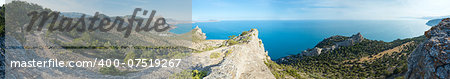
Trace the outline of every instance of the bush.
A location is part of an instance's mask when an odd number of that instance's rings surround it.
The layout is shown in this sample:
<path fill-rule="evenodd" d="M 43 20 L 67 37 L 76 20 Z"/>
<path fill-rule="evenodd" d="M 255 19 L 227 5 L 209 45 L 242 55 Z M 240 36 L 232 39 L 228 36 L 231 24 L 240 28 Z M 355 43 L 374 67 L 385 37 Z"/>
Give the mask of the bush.
<path fill-rule="evenodd" d="M 228 45 L 234 45 L 240 43 L 238 41 L 232 40 L 228 40 Z"/>
<path fill-rule="evenodd" d="M 206 71 L 199 70 L 201 71 L 197 70 L 193 70 L 192 73 L 193 74 L 192 77 L 193 75 L 192 79 L 203 79 L 203 77 L 204 77 L 209 73 Z"/>
<path fill-rule="evenodd" d="M 169 79 L 201 79 L 206 76 L 207 76 L 208 72 L 209 71 L 197 70 L 191 70 L 187 69 L 189 70 L 183 70 L 182 72 L 176 73 L 170 76 Z"/>
<path fill-rule="evenodd" d="M 133 60 L 137 57 L 136 53 L 134 51 L 130 51 L 132 52 L 127 53 L 125 58 L 124 59 L 125 62 L 129 62 L 127 61 L 131 59 L 132 60 Z"/>
<path fill-rule="evenodd" d="M 216 58 L 220 57 L 220 53 L 218 52 L 214 52 L 210 54 L 210 58 Z"/>
<path fill-rule="evenodd" d="M 242 32 L 240 36 L 242 36 L 248 34 L 248 31 L 243 31 L 245 32 Z"/>
<path fill-rule="evenodd" d="M 121 74 L 120 70 L 117 69 L 113 66 L 109 67 L 104 67 L 100 68 L 99 72 L 104 75 L 122 75 L 122 72 Z"/>
<path fill-rule="evenodd" d="M 237 36 L 233 35 L 232 36 L 228 36 L 229 39 L 226 41 L 228 44 L 229 45 L 234 45 L 239 43 L 239 42 L 235 40 L 235 37 Z"/>
<path fill-rule="evenodd" d="M 230 50 L 226 51 L 225 56 L 227 56 L 232 53 L 232 52 L 231 48 Z"/>

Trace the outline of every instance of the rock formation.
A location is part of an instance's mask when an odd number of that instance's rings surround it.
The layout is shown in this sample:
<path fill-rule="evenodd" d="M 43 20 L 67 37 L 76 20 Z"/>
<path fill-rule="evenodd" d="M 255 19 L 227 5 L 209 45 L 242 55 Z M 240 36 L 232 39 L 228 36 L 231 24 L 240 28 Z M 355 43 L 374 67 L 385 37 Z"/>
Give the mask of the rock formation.
<path fill-rule="evenodd" d="M 206 34 L 202 32 L 202 31 L 197 25 L 192 31 L 193 35 L 193 39 L 205 40 L 206 38 Z"/>
<path fill-rule="evenodd" d="M 223 52 L 223 59 L 217 64 L 213 65 L 209 65 L 211 70 L 209 75 L 204 78 L 207 79 L 276 79 L 273 75 L 270 70 L 264 63 L 266 60 L 270 60 L 270 57 L 268 57 L 268 53 L 266 52 L 262 43 L 261 39 L 258 38 L 258 30 L 254 29 L 252 29 L 246 34 L 242 34 L 239 36 L 235 38 L 238 39 L 248 39 L 246 40 L 241 40 L 239 44 L 229 46 L 220 48 L 217 49 L 221 50 L 225 50 L 225 52 Z"/>
<path fill-rule="evenodd" d="M 334 45 L 328 46 L 322 46 L 323 48 L 317 46 L 312 49 L 309 49 L 302 52 L 303 55 L 308 56 L 319 55 L 324 51 L 330 51 L 342 46 L 351 46 L 357 43 L 363 42 L 364 38 L 360 33 L 356 33 L 358 34 L 353 35 L 349 38 L 346 39 L 342 41 L 335 42 Z M 330 38 L 327 38 L 329 39 L 325 39 L 328 40 L 334 40 Z"/>
<path fill-rule="evenodd" d="M 405 78 L 412 79 L 424 79 L 435 78 L 446 79 L 450 78 L 450 50 L 449 46 L 450 42 L 450 20 L 448 17 L 447 19 L 443 19 L 439 24 L 433 27 L 429 30 L 425 32 L 425 36 L 429 39 L 423 43 L 416 48 L 411 54 L 408 59 L 408 70 L 405 76 Z"/>
<path fill-rule="evenodd" d="M 294 58 L 298 58 L 300 56 L 314 56 L 322 54 L 322 53 L 327 51 L 331 51 L 340 47 L 345 46 L 351 46 L 358 43 L 359 43 L 366 39 L 359 33 L 356 34 L 351 36 L 352 37 L 338 36 L 334 36 L 327 38 L 320 42 L 319 43 L 318 45 L 311 49 L 309 49 L 302 51 L 303 52 L 297 55 L 285 56 L 287 57 L 280 58 L 277 60 L 275 61 L 279 62 L 283 62 L 292 57 Z"/>

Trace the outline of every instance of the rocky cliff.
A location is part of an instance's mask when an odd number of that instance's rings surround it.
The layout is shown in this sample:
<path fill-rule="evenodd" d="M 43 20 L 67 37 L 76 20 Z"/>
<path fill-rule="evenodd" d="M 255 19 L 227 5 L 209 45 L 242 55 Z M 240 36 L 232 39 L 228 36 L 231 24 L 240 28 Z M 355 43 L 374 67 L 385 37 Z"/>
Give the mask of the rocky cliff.
<path fill-rule="evenodd" d="M 186 70 L 199 70 L 208 72 L 204 78 L 209 79 L 273 79 L 275 78 L 270 71 L 270 69 L 266 66 L 264 62 L 271 59 L 270 58 L 264 48 L 261 39 L 258 38 L 258 30 L 253 29 L 234 38 L 233 41 L 237 41 L 239 43 L 232 45 L 225 44 L 227 40 L 204 40 L 194 43 L 192 48 L 199 50 L 186 57 L 183 57 L 179 67 L 173 68 L 168 67 L 164 68 L 144 68 L 137 72 L 114 76 L 101 74 L 98 71 L 98 67 L 92 68 L 69 68 L 65 67 L 51 68 L 19 68 L 7 67 L 7 78 L 62 78 L 62 77 L 70 79 L 79 78 L 173 78 L 175 73 L 176 74 Z M 49 58 L 55 58 L 60 60 L 74 58 L 82 58 L 80 59 L 73 59 L 71 60 L 92 59 L 77 53 L 65 53 L 62 57 L 62 54 L 58 53 L 53 49 L 42 49 L 33 50 L 19 49 L 11 49 L 6 51 L 15 53 L 6 53 L 6 61 L 17 60 L 30 60 L 34 59 L 39 60 L 45 60 Z M 197 27 L 193 30 L 196 35 L 201 36 L 202 39 L 206 38 L 205 34 L 201 32 L 201 29 Z M 22 45 L 14 39 L 6 39 L 10 42 L 4 42 L 10 45 Z M 192 78 L 190 76 L 181 78 Z M 9 65 L 12 64 L 8 62 L 5 64 Z M 44 43 L 35 43 L 38 44 L 46 44 Z M 41 38 L 35 38 L 38 40 Z M 192 75 L 191 73 L 186 75 Z"/>
<path fill-rule="evenodd" d="M 405 74 L 405 78 L 412 79 L 424 79 L 435 78 L 446 79 L 450 78 L 450 50 L 449 46 L 450 42 L 450 20 L 448 17 L 447 19 L 443 19 L 438 25 L 434 26 L 429 30 L 425 32 L 425 36 L 429 39 L 423 43 L 418 46 L 409 57 L 408 60 L 408 70 L 406 76 Z"/>
<path fill-rule="evenodd" d="M 356 34 L 351 36 L 352 37 L 339 36 L 335 36 L 328 38 L 323 41 L 320 42 L 317 46 L 312 49 L 309 49 L 302 52 L 301 54 L 307 56 L 312 56 L 321 54 L 324 51 L 329 51 L 333 50 L 342 46 L 351 46 L 357 43 L 359 43 L 363 41 L 364 39 L 364 37 L 359 33 Z M 338 40 L 340 39 L 345 39 L 343 40 Z"/>
<path fill-rule="evenodd" d="M 196 58 L 191 60 L 193 60 L 194 64 L 201 66 L 199 69 L 201 70 L 205 70 L 209 71 L 209 74 L 203 78 L 208 79 L 273 79 L 275 78 L 272 74 L 268 68 L 264 63 L 266 60 L 270 60 L 270 57 L 268 57 L 268 53 L 264 50 L 264 45 L 262 44 L 262 40 L 258 38 L 258 30 L 253 29 L 244 33 L 238 36 L 228 40 L 222 42 L 223 46 L 210 50 L 198 53 L 194 53 L 192 57 Z M 238 43 L 232 45 L 228 44 L 231 41 L 235 41 Z M 206 40 L 204 42 L 213 41 L 211 40 Z M 213 56 L 216 54 L 217 56 Z"/>
<path fill-rule="evenodd" d="M 206 34 L 202 32 L 202 31 L 197 25 L 192 31 L 193 35 L 192 33 L 193 39 L 205 40 L 206 38 Z"/>

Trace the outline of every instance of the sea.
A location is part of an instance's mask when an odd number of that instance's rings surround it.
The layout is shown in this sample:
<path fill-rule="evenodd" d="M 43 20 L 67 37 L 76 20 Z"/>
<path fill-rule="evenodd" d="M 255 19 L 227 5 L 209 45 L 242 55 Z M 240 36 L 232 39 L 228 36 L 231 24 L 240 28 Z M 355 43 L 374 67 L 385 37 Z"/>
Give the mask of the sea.
<path fill-rule="evenodd" d="M 281 57 L 298 54 L 302 51 L 307 49 L 312 48 L 318 43 L 324 39 L 332 36 L 337 35 L 350 36 L 354 34 L 361 33 L 363 37 L 373 40 L 379 40 L 383 41 L 388 42 L 398 39 L 410 38 L 419 36 L 424 34 L 424 30 L 425 31 L 432 27 L 426 25 L 427 20 L 419 19 L 411 19 L 409 20 L 257 20 L 229 21 L 207 22 L 198 22 L 190 24 L 179 24 L 178 26 L 180 29 L 193 28 L 196 26 L 200 27 L 205 34 L 206 32 L 207 39 L 222 39 L 220 40 L 228 39 L 228 36 L 234 35 L 238 35 L 244 31 L 247 31 L 253 28 L 258 29 L 259 33 L 259 38 L 262 39 L 265 49 L 273 61 Z M 189 30 L 181 31 L 176 29 L 172 32 L 179 33 L 184 33 Z M 184 26 L 190 26 L 188 27 L 182 27 Z"/>

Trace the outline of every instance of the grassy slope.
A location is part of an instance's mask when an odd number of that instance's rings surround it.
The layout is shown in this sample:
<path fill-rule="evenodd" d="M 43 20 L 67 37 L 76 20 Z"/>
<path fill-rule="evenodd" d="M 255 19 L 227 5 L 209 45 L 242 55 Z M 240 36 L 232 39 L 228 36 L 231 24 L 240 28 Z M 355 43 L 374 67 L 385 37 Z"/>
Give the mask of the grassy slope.
<path fill-rule="evenodd" d="M 403 73 L 407 71 L 407 64 L 406 60 L 408 55 L 414 50 L 416 46 L 426 39 L 423 35 L 419 37 L 404 39 L 400 40 L 400 39 L 389 42 L 378 41 L 370 40 L 366 40 L 353 46 L 344 47 L 331 51 L 322 54 L 317 56 L 307 56 L 303 57 L 294 55 L 294 59 L 290 59 L 286 62 L 277 62 L 278 64 L 274 63 L 269 60 L 267 64 L 271 69 L 273 74 L 281 76 L 280 78 L 290 78 L 288 76 L 298 78 L 363 78 L 390 78 L 401 77 Z M 369 60 L 362 60 L 360 59 L 371 59 Z M 295 75 L 297 74 L 304 74 L 302 75 Z"/>

